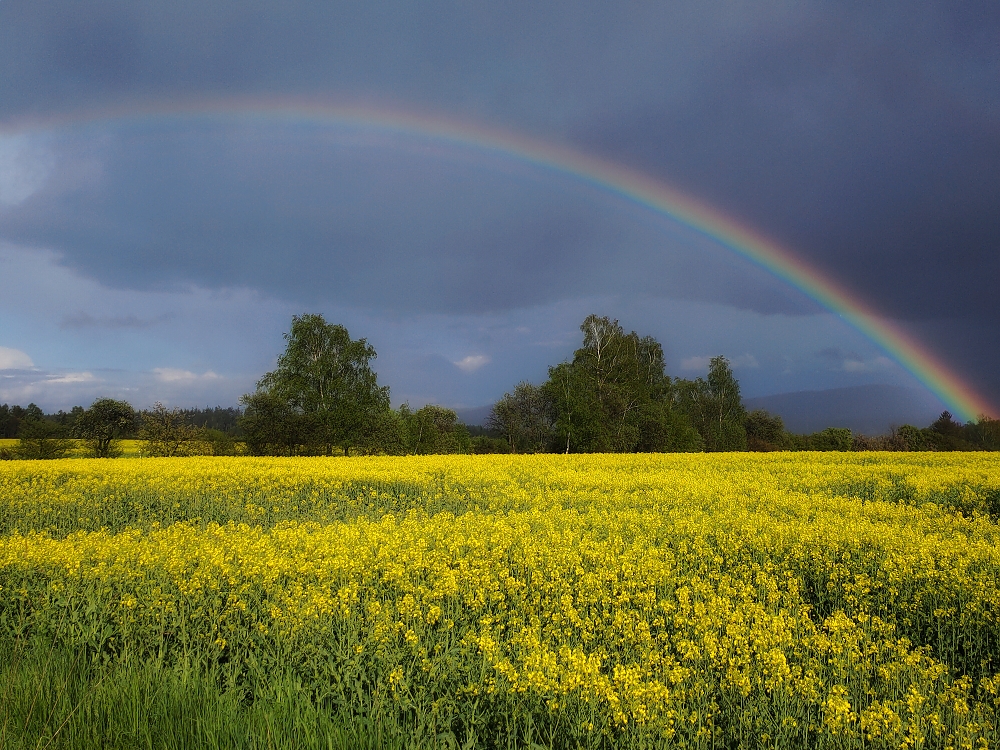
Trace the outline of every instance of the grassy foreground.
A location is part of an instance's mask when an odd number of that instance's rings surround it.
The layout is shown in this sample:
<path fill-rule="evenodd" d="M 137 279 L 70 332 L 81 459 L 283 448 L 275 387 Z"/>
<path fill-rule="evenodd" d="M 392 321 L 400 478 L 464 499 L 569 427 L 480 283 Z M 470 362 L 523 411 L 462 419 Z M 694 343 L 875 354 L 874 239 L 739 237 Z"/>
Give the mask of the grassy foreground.
<path fill-rule="evenodd" d="M 301 698 L 301 683 L 289 675 L 275 675 L 252 696 L 245 691 L 220 687 L 219 675 L 186 665 L 168 666 L 158 662 L 140 662 L 128 657 L 100 667 L 84 660 L 80 651 L 65 645 L 5 644 L 0 648 L 1 670 L 0 746 L 8 750 L 37 750 L 41 748 L 94 748 L 130 750 L 137 748 L 289 748 L 375 749 L 401 747 L 399 732 L 388 733 L 355 717 L 344 717 Z"/>
<path fill-rule="evenodd" d="M 1000 530 L 1000 457 L 996 454 L 799 454 L 263 459 L 202 458 L 124 461 L 3 462 L 0 469 L 0 745 L 7 747 L 659 747 L 984 748 L 1000 744 Z"/>

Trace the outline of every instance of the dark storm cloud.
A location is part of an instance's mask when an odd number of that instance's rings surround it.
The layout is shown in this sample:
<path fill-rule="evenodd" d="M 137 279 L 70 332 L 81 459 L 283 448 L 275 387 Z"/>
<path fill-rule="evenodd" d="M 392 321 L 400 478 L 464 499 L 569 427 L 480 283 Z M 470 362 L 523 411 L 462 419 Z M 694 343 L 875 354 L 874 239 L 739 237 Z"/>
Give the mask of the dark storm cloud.
<path fill-rule="evenodd" d="M 269 93 L 377 101 L 449 113 L 568 144 L 621 161 L 678 185 L 774 237 L 883 313 L 903 320 L 998 398 L 1000 308 L 991 291 L 1000 272 L 1000 11 L 997 2 L 772 3 L 370 3 L 90 2 L 4 0 L 0 13 L 0 120 L 138 101 Z M 111 284 L 146 288 L 192 283 L 214 286 L 245 285 L 305 301 L 329 298 L 402 310 L 470 311 L 539 304 L 570 294 L 637 291 L 714 300 L 764 312 L 807 312 L 816 309 L 774 281 L 707 253 L 667 254 L 652 228 L 632 227 L 608 208 L 448 164 L 436 166 L 391 149 L 358 160 L 337 151 L 301 153 L 274 140 L 243 157 L 226 147 L 224 134 L 122 133 L 100 153 L 104 178 L 88 188 L 41 195 L 0 217 L 0 237 L 53 247 L 72 266 Z"/>
<path fill-rule="evenodd" d="M 154 6 L 126 3 L 6 2 L 0 34 L 0 114 L 7 116 L 129 100 L 223 93 L 289 91 L 433 105 L 556 138 L 563 136 L 685 186 L 785 242 L 868 299 L 877 299 L 886 313 L 909 318 L 949 314 L 1000 317 L 1000 308 L 978 291 L 979 279 L 1000 274 L 1000 62 L 996 3 L 762 4 L 747 10 L 735 4 L 628 8 L 601 3 L 497 4 L 476 3 L 278 4 L 182 3 Z M 557 217 L 533 219 L 548 228 L 564 219 Z"/>
<path fill-rule="evenodd" d="M 196 133 L 175 133 L 158 125 L 118 132 L 97 152 L 72 138 L 61 144 L 63 167 L 73 173 L 77 150 L 102 163 L 100 177 L 75 183 L 56 172 L 53 185 L 7 213 L 3 226 L 6 237 L 23 245 L 60 248 L 65 264 L 112 287 L 161 290 L 192 284 L 210 288 L 244 286 L 299 303 L 339 303 L 396 312 L 473 313 L 508 310 L 586 294 L 639 293 L 725 301 L 750 309 L 801 312 L 814 310 L 808 302 L 762 272 L 734 263 L 731 254 L 642 211 L 547 174 L 531 173 L 528 180 L 494 168 L 500 163 L 467 150 L 426 156 L 420 138 L 360 139 L 358 132 L 321 128 L 201 126 Z"/>
<path fill-rule="evenodd" d="M 1000 87 L 1000 47 L 994 43 L 1000 30 L 998 6 L 986 3 L 967 5 L 879 6 L 868 12 L 852 6 L 833 6 L 779 37 L 747 37 L 715 64 L 699 94 L 680 108 L 653 102 L 611 122 L 591 142 L 597 147 L 670 176 L 778 238 L 888 314 L 913 319 L 953 316 L 1000 321 L 1000 306 L 982 292 L 981 278 L 1000 278 Z"/>

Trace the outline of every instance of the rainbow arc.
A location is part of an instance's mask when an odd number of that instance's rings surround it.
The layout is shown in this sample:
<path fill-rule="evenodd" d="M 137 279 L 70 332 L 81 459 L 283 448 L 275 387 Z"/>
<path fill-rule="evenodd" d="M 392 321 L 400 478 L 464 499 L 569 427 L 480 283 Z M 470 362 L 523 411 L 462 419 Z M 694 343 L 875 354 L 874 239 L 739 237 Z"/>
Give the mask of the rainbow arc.
<path fill-rule="evenodd" d="M 518 160 L 584 183 L 657 212 L 708 237 L 773 274 L 840 317 L 882 348 L 952 410 L 958 418 L 967 421 L 983 414 L 997 416 L 998 411 L 915 338 L 788 249 L 745 224 L 651 176 L 611 161 L 519 134 L 430 114 L 362 105 L 342 105 L 281 99 L 226 99 L 79 112 L 48 119 L 23 120 L 0 125 L 0 133 L 12 134 L 50 131 L 89 125 L 197 118 L 278 121 L 322 125 L 348 125 L 432 139 L 456 147 L 475 149 Z"/>

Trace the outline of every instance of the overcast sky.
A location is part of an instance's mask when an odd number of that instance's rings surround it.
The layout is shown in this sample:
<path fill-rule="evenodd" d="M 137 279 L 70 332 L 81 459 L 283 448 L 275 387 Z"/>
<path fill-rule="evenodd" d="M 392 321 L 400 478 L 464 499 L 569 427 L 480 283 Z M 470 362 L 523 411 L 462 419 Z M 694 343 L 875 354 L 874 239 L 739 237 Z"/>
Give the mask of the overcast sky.
<path fill-rule="evenodd" d="M 275 362 L 292 315 L 317 311 L 375 345 L 380 380 L 391 387 L 392 401 L 468 407 L 490 403 L 523 379 L 538 382 L 581 343 L 579 325 L 589 312 L 607 315 L 663 343 L 671 375 L 700 376 L 714 354 L 729 356 L 747 396 L 875 383 L 920 387 L 910 373 L 835 315 L 703 236 L 609 192 L 496 152 L 403 131 L 266 116 L 266 102 L 351 103 L 487 127 L 600 157 L 665 181 L 778 242 L 906 330 L 995 405 L 1000 400 L 1000 5 L 995 2 L 464 2 L 102 2 L 4 0 L 0 2 L 0 401 L 64 408 L 107 394 L 137 404 L 234 405 Z M 174 117 L 106 119 L 95 112 L 178 111 Z M 261 103 L 255 113 L 225 105 L 235 99 Z"/>

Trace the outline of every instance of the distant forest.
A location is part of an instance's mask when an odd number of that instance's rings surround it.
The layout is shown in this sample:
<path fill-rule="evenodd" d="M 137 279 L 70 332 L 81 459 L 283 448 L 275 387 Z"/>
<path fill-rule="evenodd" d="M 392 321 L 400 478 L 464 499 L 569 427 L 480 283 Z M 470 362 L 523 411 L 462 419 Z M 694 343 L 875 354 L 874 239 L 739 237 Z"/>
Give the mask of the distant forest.
<path fill-rule="evenodd" d="M 71 436 L 77 417 L 86 411 L 82 406 L 75 406 L 69 412 L 61 411 L 51 414 L 44 414 L 33 402 L 26 407 L 4 404 L 0 405 L 0 438 L 10 439 L 19 437 L 20 426 L 26 422 L 40 419 L 66 428 Z M 239 422 L 243 411 L 236 407 L 216 407 L 178 409 L 177 413 L 183 421 L 194 427 L 221 431 L 238 440 L 241 436 Z M 138 436 L 143 411 L 139 412 L 140 418 L 133 429 L 122 434 L 123 438 L 134 438 Z"/>
<path fill-rule="evenodd" d="M 549 378 L 540 385 L 522 382 L 494 403 L 486 426 L 464 426 L 454 411 L 437 405 L 390 408 L 388 387 L 380 386 L 370 364 L 377 354 L 365 339 L 352 340 L 344 327 L 327 323 L 321 315 L 295 316 L 276 370 L 261 378 L 254 393 L 244 395 L 241 407 L 167 408 L 160 404 L 139 412 L 126 402 L 100 398 L 90 406 L 45 415 L 38 406 L 0 405 L 0 438 L 18 438 L 16 446 L 0 448 L 0 458 L 55 458 L 78 452 L 81 440 L 89 456 L 116 456 L 120 439 L 144 440 L 143 455 L 321 455 L 478 453 L 748 451 L 907 451 L 1000 450 L 1000 421 L 985 416 L 962 425 L 947 411 L 929 426 L 900 425 L 887 435 L 867 436 L 834 426 L 806 436 L 788 432 L 780 416 L 745 409 L 738 381 L 725 357 L 713 357 L 706 377 L 689 380 L 667 375 L 661 345 L 652 337 L 625 332 L 617 320 L 591 315 L 580 325 L 584 340 L 572 359 L 549 368 Z"/>

